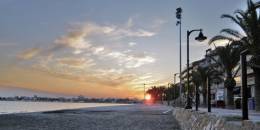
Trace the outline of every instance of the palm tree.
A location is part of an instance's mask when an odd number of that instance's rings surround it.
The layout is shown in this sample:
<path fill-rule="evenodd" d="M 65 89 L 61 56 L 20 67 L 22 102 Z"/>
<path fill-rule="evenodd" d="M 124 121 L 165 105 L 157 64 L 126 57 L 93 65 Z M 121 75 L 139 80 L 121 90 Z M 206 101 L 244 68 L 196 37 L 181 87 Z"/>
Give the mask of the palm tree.
<path fill-rule="evenodd" d="M 255 78 L 255 92 L 256 110 L 260 112 L 260 59 L 260 17 L 258 12 L 257 14 L 257 11 L 260 7 L 260 2 L 255 2 L 255 4 L 252 0 L 248 0 L 247 3 L 247 8 L 244 12 L 244 10 L 237 10 L 234 12 L 234 16 L 225 14 L 221 16 L 223 17 L 221 18 L 226 18 L 231 20 L 241 28 L 243 32 L 243 34 L 236 30 L 228 28 L 227 29 L 223 29 L 221 32 L 228 34 L 227 36 L 225 35 L 219 35 L 213 38 L 212 38 L 210 42 L 213 42 L 217 40 L 221 40 L 223 39 L 233 41 L 237 39 L 241 41 L 242 45 L 241 43 L 242 48 L 247 48 L 252 56 L 250 60 L 250 65 L 254 72 Z"/>
<path fill-rule="evenodd" d="M 193 83 L 198 90 L 199 85 L 200 87 L 201 85 L 202 91 L 199 93 L 202 93 L 203 99 L 203 105 L 206 106 L 207 102 L 207 79 L 209 78 L 212 82 L 213 83 L 217 83 L 222 81 L 222 72 L 218 71 L 214 65 L 210 65 L 206 67 L 197 66 L 199 67 L 197 68 L 196 69 L 192 71 L 191 76 L 191 82 L 193 82 Z"/>
<path fill-rule="evenodd" d="M 155 101 L 162 101 L 163 99 L 163 95 L 165 91 L 166 87 L 162 86 L 158 87 L 154 86 L 153 87 L 147 90 L 146 93 L 150 94 Z"/>
<path fill-rule="evenodd" d="M 167 100 L 175 100 L 178 96 L 179 98 L 179 89 L 177 84 L 170 84 L 170 85 L 167 89 L 166 87 L 164 92 L 166 96 Z"/>
<path fill-rule="evenodd" d="M 216 47 L 214 51 L 215 53 L 218 57 L 218 59 L 213 58 L 215 57 L 210 56 L 212 60 L 214 60 L 219 66 L 223 71 L 225 74 L 225 76 L 224 85 L 227 90 L 227 102 L 226 100 L 227 107 L 232 108 L 234 105 L 234 98 L 233 91 L 236 84 L 235 78 L 240 68 L 236 66 L 238 66 L 240 60 L 240 56 L 239 55 L 241 51 L 240 51 L 241 49 L 239 47 L 235 46 L 234 47 L 235 43 L 233 45 L 231 41 L 231 43 L 229 43 L 225 46 L 222 46 Z M 236 41 L 235 41 L 233 42 L 240 43 Z M 211 44 L 210 42 L 209 44 Z"/>
<path fill-rule="evenodd" d="M 206 106 L 207 90 L 206 84 L 207 80 L 207 68 L 203 67 L 198 67 L 197 69 L 192 71 L 191 76 L 191 83 L 192 81 L 197 89 L 198 89 L 200 85 L 202 89 L 201 89 L 202 91 L 201 92 L 203 96 L 203 105 Z"/>

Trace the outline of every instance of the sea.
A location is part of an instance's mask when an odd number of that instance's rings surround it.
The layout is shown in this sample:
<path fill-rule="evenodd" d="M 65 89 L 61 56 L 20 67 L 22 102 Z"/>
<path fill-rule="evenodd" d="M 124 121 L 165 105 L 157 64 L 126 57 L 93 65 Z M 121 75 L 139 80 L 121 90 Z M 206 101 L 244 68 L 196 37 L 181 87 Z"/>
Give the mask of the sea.
<path fill-rule="evenodd" d="M 126 105 L 128 104 L 124 104 L 106 103 L 73 103 L 55 102 L 33 102 L 15 101 L 0 101 L 0 114 L 4 114 L 21 113 L 37 112 L 50 111 L 56 110 L 71 109 L 88 108 L 93 107 L 97 107 L 114 106 L 119 106 Z"/>

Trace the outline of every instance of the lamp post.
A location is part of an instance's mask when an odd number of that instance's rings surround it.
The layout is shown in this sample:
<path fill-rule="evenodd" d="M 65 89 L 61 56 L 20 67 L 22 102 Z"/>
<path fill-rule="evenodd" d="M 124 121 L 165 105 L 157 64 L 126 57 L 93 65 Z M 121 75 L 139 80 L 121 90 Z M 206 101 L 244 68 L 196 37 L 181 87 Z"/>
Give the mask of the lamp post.
<path fill-rule="evenodd" d="M 181 75 L 182 67 L 181 69 L 182 63 L 182 58 L 181 54 L 182 56 L 181 41 L 181 25 L 182 21 L 181 23 L 182 15 L 182 7 L 181 9 L 180 7 L 176 9 L 176 17 L 178 20 L 176 24 L 177 27 L 179 24 L 179 76 L 180 82 L 179 80 L 180 85 L 179 85 L 180 87 L 179 92 L 180 90 L 180 105 L 182 102 L 181 94 L 182 84 L 182 73 Z"/>
<path fill-rule="evenodd" d="M 195 85 L 195 107 L 196 111 L 198 111 L 199 101 L 199 89 L 198 91 L 199 87 L 200 86 Z"/>
<path fill-rule="evenodd" d="M 199 35 L 194 39 L 201 42 L 205 40 L 206 39 L 208 38 L 204 36 L 202 32 L 202 29 L 195 29 L 193 30 L 187 30 L 187 86 L 188 92 L 187 99 L 187 103 L 185 107 L 185 109 L 192 109 L 191 92 L 189 91 L 191 91 L 190 87 L 189 78 L 190 74 L 189 73 L 189 38 L 192 32 L 200 32 Z"/>
<path fill-rule="evenodd" d="M 170 104 L 170 96 L 171 98 L 170 91 L 170 85 L 171 83 L 166 84 L 168 85 L 167 90 L 166 96 L 167 98 L 167 103 L 169 107 Z"/>
<path fill-rule="evenodd" d="M 175 87 L 176 83 L 176 75 L 180 74 L 179 73 L 175 73 L 174 76 L 174 89 L 173 87 L 174 93 L 174 98 L 172 99 L 175 99 L 176 95 L 176 85 Z"/>
<path fill-rule="evenodd" d="M 207 93 L 208 101 L 207 99 L 208 103 L 207 104 L 208 108 L 208 112 L 211 112 L 211 93 L 210 78 L 208 74 L 207 79 Z M 206 52 L 206 59 L 210 67 L 211 62 L 209 60 L 209 55 L 208 55 L 211 51 L 211 49 L 207 49 Z"/>
<path fill-rule="evenodd" d="M 249 51 L 247 50 L 245 50 L 241 52 L 240 56 L 241 68 L 242 72 L 241 76 L 242 82 L 242 118 L 243 120 L 247 120 L 249 119 L 248 114 L 248 95 L 247 80 L 247 64 L 246 57 L 249 53 Z"/>

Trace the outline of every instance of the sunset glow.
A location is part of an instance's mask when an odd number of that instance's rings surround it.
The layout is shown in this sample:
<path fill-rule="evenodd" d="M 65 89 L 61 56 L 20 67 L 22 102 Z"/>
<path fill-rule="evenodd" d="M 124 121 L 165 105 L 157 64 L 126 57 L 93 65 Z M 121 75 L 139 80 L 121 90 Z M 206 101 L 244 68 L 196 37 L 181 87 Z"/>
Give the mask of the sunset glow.
<path fill-rule="evenodd" d="M 145 100 L 151 100 L 151 95 L 150 94 L 146 94 L 145 96 Z"/>
<path fill-rule="evenodd" d="M 111 97 L 134 98 L 143 99 L 143 84 L 159 84 L 166 85 L 173 80 L 173 73 L 179 71 L 179 34 L 174 12 L 177 7 L 182 6 L 184 10 L 186 21 L 193 21 L 188 24 L 183 23 L 183 31 L 195 26 L 199 25 L 203 28 L 208 28 L 205 31 L 209 37 L 219 31 L 226 24 L 215 24 L 224 10 L 228 11 L 232 11 L 237 8 L 237 4 L 244 3 L 240 0 L 226 3 L 225 5 L 218 1 L 202 1 L 209 7 L 203 8 L 194 1 L 190 2 L 176 0 L 163 2 L 146 0 L 142 1 L 117 1 L 113 0 L 105 1 L 92 1 L 88 0 L 68 1 L 61 2 L 50 0 L 38 1 L 30 0 L 26 2 L 17 0 L 2 0 L 0 4 L 1 11 L 0 30 L 0 87 L 7 87 L 28 89 L 34 91 L 73 96 L 83 95 L 87 97 Z M 207 41 L 199 44 L 191 39 L 191 61 L 195 59 L 200 59 L 204 55 L 204 51 L 208 46 Z M 205 17 L 209 8 L 212 8 L 212 15 Z M 214 8 L 218 5 L 224 8 Z M 145 99 L 150 99 L 149 94 Z"/>

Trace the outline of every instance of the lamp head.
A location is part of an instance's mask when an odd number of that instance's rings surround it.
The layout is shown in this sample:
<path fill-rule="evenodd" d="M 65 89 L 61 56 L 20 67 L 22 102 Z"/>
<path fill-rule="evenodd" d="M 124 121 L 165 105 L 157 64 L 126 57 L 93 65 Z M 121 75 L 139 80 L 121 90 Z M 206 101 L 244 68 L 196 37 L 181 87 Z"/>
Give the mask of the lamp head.
<path fill-rule="evenodd" d="M 181 17 L 182 9 L 180 7 L 176 9 L 176 17 L 177 19 L 181 19 Z"/>
<path fill-rule="evenodd" d="M 207 37 L 203 35 L 202 31 L 200 31 L 199 35 L 194 39 L 201 42 L 207 39 Z"/>
<path fill-rule="evenodd" d="M 180 7 L 176 9 L 176 13 L 182 13 L 182 8 Z"/>

